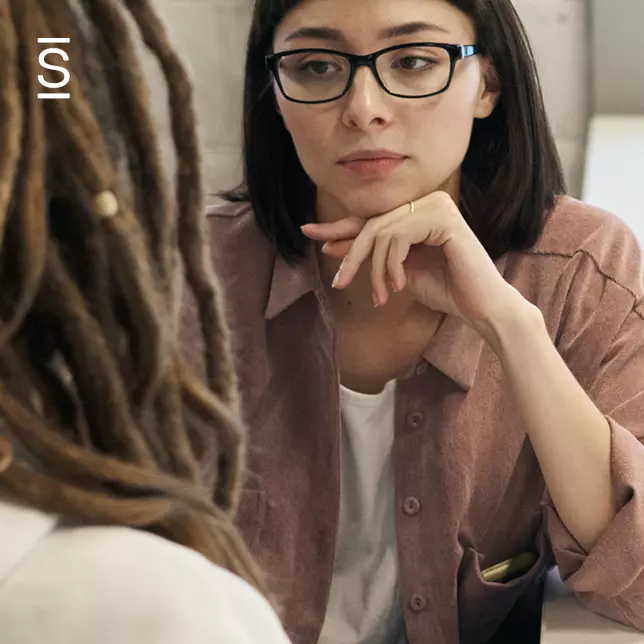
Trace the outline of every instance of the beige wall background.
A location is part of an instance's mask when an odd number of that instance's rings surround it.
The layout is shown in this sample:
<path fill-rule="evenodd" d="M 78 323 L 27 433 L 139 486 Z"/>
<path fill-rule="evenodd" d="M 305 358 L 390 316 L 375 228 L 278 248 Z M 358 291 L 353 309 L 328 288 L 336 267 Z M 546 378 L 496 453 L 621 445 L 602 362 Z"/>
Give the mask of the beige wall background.
<path fill-rule="evenodd" d="M 208 191 L 214 193 L 237 183 L 241 172 L 240 140 L 242 79 L 246 34 L 251 12 L 252 0 L 156 0 L 159 10 L 166 20 L 171 34 L 189 66 L 196 86 L 205 168 L 205 178 Z M 590 107 L 590 82 L 588 42 L 590 33 L 589 8 L 587 0 L 515 0 L 515 5 L 529 32 L 541 74 L 547 106 L 564 165 L 571 193 L 576 196 L 580 193 L 587 124 Z M 163 112 L 163 95 L 154 97 L 160 117 Z"/>
<path fill-rule="evenodd" d="M 593 83 L 593 103 L 594 111 L 601 114 L 644 114 L 644 48 L 642 44 L 642 30 L 644 26 L 644 0 L 592 0 L 592 25 L 594 82 Z"/>

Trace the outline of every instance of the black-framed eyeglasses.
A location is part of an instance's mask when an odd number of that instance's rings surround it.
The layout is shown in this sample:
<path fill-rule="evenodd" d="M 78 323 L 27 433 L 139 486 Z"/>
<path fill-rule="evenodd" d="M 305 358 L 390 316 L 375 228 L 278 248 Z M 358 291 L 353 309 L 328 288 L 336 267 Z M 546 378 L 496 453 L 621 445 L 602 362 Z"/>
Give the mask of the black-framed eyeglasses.
<path fill-rule="evenodd" d="M 446 92 L 452 81 L 457 61 L 480 53 L 480 45 L 462 45 L 426 42 L 419 42 L 393 46 L 367 55 L 358 55 L 327 49 L 310 48 L 285 51 L 266 56 L 266 66 L 273 75 L 283 95 L 287 100 L 298 103 L 317 104 L 338 100 L 350 91 L 357 69 L 363 65 L 369 68 L 384 91 L 393 96 L 403 98 L 425 98 Z"/>

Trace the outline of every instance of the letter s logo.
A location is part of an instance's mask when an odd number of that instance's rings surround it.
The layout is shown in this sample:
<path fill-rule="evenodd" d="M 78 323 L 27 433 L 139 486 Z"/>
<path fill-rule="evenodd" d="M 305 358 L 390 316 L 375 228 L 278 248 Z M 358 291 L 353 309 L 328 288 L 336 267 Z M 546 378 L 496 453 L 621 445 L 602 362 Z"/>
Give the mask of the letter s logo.
<path fill-rule="evenodd" d="M 61 72 L 63 75 L 63 80 L 55 83 L 47 81 L 43 75 L 38 75 L 39 82 L 45 87 L 53 89 L 59 89 L 66 86 L 70 80 L 70 73 L 66 68 L 59 66 L 49 64 L 46 60 L 47 55 L 52 54 L 57 54 L 61 56 L 65 62 L 69 61 L 69 56 L 64 50 L 57 48 L 49 48 L 42 51 L 39 56 L 39 62 L 41 67 L 52 70 Z"/>

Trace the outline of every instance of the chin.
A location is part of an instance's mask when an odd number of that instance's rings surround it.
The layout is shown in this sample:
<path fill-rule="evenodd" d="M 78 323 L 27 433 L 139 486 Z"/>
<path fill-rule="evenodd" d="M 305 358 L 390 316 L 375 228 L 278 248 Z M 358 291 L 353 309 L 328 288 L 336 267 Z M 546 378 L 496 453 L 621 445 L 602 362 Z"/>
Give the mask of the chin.
<path fill-rule="evenodd" d="M 344 209 L 353 215 L 363 218 L 368 218 L 384 214 L 399 207 L 413 199 L 416 199 L 417 190 L 410 188 L 383 186 L 379 187 L 373 186 L 350 190 L 341 195 L 335 195 L 336 201 L 340 203 Z"/>

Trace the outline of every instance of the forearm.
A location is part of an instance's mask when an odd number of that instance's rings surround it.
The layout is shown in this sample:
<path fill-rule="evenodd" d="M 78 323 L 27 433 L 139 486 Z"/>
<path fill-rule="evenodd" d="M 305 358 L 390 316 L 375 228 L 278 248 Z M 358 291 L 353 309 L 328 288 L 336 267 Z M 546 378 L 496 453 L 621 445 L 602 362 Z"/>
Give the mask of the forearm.
<path fill-rule="evenodd" d="M 611 437 L 609 423 L 581 387 L 560 356 L 549 337 L 540 312 L 529 304 L 516 306 L 513 313 L 506 313 L 487 325 L 484 335 L 496 353 L 503 367 L 515 402 L 524 421 L 555 507 L 567 528 L 586 551 L 590 550 L 616 515 L 613 499 L 611 475 Z"/>

